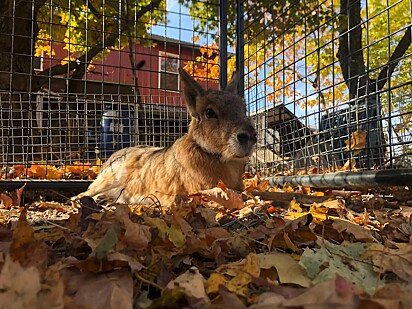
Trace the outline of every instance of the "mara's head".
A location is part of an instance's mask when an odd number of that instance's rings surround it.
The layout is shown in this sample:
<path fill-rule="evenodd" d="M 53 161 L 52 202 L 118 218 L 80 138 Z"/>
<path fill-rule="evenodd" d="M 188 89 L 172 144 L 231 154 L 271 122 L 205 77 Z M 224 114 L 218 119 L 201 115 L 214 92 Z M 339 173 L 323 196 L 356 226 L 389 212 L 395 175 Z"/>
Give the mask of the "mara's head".
<path fill-rule="evenodd" d="M 235 160 L 245 160 L 252 154 L 254 146 L 256 142 L 256 132 L 250 121 L 246 115 L 246 107 L 244 102 L 241 97 L 237 94 L 237 84 L 239 79 L 239 75 L 236 71 L 224 91 L 206 90 L 185 71 L 179 67 L 179 71 L 184 88 L 183 90 L 188 110 L 192 118 L 189 130 L 189 134 L 204 151 L 211 153 L 220 155 L 224 161 Z"/>

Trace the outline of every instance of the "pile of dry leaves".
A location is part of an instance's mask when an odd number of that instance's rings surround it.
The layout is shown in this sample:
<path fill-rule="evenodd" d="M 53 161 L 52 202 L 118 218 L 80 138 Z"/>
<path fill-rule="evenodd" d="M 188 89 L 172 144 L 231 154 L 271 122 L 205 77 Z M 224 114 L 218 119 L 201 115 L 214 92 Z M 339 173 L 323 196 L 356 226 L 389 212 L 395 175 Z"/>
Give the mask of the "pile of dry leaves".
<path fill-rule="evenodd" d="M 255 176 L 250 175 L 245 179 L 246 191 L 241 194 L 228 190 L 221 182 L 216 188 L 188 196 L 177 196 L 175 206 L 168 212 L 159 208 L 154 197 L 153 205 L 144 206 L 96 204 L 91 198 L 85 197 L 77 203 L 35 203 L 19 209 L 17 199 L 0 212 L 4 223 L 0 228 L 1 242 L 0 308 L 274 308 L 409 308 L 412 301 L 412 251 L 411 196 L 409 188 L 392 188 L 389 196 L 381 192 L 329 190 L 320 192 L 309 188 L 272 188 Z M 51 209 L 66 220 L 45 218 L 41 221 L 31 222 Z M 12 212 L 19 215 L 18 221 L 12 221 Z"/>

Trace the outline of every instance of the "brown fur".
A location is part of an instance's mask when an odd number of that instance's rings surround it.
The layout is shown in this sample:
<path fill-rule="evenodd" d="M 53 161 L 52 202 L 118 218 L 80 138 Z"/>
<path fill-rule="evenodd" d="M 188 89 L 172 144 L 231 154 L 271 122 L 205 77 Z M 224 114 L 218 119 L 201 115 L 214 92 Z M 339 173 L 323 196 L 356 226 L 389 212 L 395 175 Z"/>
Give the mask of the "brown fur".
<path fill-rule="evenodd" d="M 105 164 L 97 178 L 81 196 L 95 196 L 102 194 L 113 200 L 123 203 L 141 203 L 148 195 L 155 195 L 164 207 L 169 205 L 177 194 L 194 193 L 202 189 L 214 188 L 220 179 L 230 188 L 241 190 L 243 186 L 241 176 L 243 167 L 251 153 L 256 142 L 256 134 L 254 129 L 246 115 L 244 102 L 236 93 L 238 77 L 236 72 L 225 91 L 206 91 L 182 69 L 179 70 L 184 87 L 184 93 L 188 110 L 192 119 L 187 133 L 168 148 L 160 148 L 144 146 L 125 148 L 113 154 Z M 206 109 L 212 109 L 216 117 L 212 114 Z"/>

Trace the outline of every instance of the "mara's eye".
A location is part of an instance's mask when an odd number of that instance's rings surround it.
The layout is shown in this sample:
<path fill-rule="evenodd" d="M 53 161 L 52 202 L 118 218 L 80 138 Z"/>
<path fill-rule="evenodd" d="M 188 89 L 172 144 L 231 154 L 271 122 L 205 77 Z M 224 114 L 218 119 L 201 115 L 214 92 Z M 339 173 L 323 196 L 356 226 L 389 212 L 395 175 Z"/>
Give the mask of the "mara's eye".
<path fill-rule="evenodd" d="M 213 109 L 208 108 L 208 109 L 205 110 L 205 114 L 206 118 L 210 119 L 211 118 L 217 118 L 217 115 Z"/>

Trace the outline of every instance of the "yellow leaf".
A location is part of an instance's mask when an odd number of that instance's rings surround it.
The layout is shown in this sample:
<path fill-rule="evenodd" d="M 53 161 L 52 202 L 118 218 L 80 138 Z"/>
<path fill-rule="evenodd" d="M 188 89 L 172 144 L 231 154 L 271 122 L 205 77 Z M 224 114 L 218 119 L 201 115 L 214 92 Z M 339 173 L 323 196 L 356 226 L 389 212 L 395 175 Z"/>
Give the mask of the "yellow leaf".
<path fill-rule="evenodd" d="M 298 219 L 307 215 L 309 213 L 307 212 L 293 212 L 289 211 L 285 216 L 285 219 L 292 220 Z"/>
<path fill-rule="evenodd" d="M 352 158 L 353 159 L 348 159 L 345 163 L 343 167 L 338 167 L 338 170 L 343 171 L 355 171 L 356 169 L 356 160 Z"/>
<path fill-rule="evenodd" d="M 290 209 L 295 211 L 298 212 L 302 212 L 302 208 L 300 206 L 299 202 L 297 202 L 294 198 L 292 201 L 291 199 L 290 205 Z"/>
<path fill-rule="evenodd" d="M 178 225 L 176 224 L 171 224 L 173 225 L 169 228 L 165 221 L 159 218 L 151 218 L 147 217 L 149 218 L 145 218 L 145 223 L 146 223 L 151 226 L 158 228 L 159 232 L 159 236 L 163 239 L 165 239 L 166 235 L 170 241 L 178 248 L 182 247 L 185 243 L 185 236 L 184 236 L 182 231 Z"/>
<path fill-rule="evenodd" d="M 351 138 L 345 141 L 347 151 L 354 151 L 354 154 L 357 154 L 361 152 L 366 146 L 366 137 L 367 133 L 364 131 L 356 131 L 351 134 Z"/>
<path fill-rule="evenodd" d="M 319 192 L 317 191 L 312 193 L 309 195 L 316 196 L 324 196 L 324 192 Z"/>
<path fill-rule="evenodd" d="M 262 269 L 269 269 L 273 267 L 276 268 L 279 277 L 279 281 L 284 284 L 297 284 L 303 287 L 310 287 L 311 281 L 306 275 L 306 271 L 300 266 L 298 262 L 293 259 L 290 254 L 278 253 L 261 253 L 256 256 L 259 260 L 259 264 Z"/>
<path fill-rule="evenodd" d="M 251 275 L 255 277 L 259 277 L 260 275 L 260 271 L 259 262 L 255 253 L 251 253 L 246 257 L 245 262 L 245 271 Z"/>
<path fill-rule="evenodd" d="M 218 291 L 219 285 L 223 285 L 225 286 L 227 285 L 227 281 L 224 277 L 224 276 L 218 273 L 212 273 L 210 277 L 208 278 L 207 282 L 207 286 L 206 290 L 207 294 L 218 293 Z"/>
<path fill-rule="evenodd" d="M 284 233 L 284 239 L 286 244 L 288 248 L 292 250 L 293 252 L 301 254 L 299 253 L 301 253 L 301 249 L 300 249 L 294 244 L 290 238 L 287 233 Z"/>

